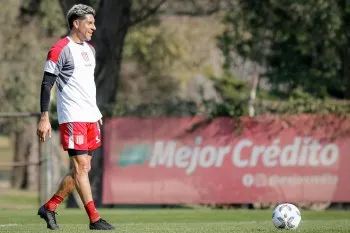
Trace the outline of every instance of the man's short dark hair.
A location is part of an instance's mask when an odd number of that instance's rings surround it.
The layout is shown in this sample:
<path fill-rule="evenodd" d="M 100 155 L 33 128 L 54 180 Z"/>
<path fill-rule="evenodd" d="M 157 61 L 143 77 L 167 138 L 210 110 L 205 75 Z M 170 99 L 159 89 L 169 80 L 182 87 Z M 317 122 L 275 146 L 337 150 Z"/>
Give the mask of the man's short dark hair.
<path fill-rule="evenodd" d="M 71 29 L 73 26 L 73 21 L 79 19 L 84 19 L 86 15 L 91 14 L 94 16 L 96 15 L 95 11 L 92 7 L 82 4 L 76 4 L 69 10 L 66 16 L 66 18 L 68 22 L 69 29 Z"/>

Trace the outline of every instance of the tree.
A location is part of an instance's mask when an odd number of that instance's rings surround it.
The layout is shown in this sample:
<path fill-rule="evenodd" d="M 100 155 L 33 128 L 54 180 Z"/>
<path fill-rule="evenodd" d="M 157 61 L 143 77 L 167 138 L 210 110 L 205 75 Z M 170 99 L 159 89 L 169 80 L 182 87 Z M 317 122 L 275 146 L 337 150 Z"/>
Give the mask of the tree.
<path fill-rule="evenodd" d="M 282 94 L 287 95 L 294 89 L 299 87 L 315 96 L 324 98 L 329 95 L 340 98 L 346 97 L 349 92 L 349 76 L 345 74 L 348 68 L 348 50 L 344 48 L 348 45 L 349 37 L 345 32 L 349 24 L 347 20 L 349 16 L 348 11 L 349 7 L 347 1 L 316 0 L 299 2 L 289 0 L 279 1 L 272 0 L 266 1 L 259 1 L 250 0 L 239 2 L 235 11 L 227 14 L 224 21 L 227 26 L 226 30 L 220 38 L 220 43 L 222 50 L 226 56 L 228 66 L 232 61 L 232 50 L 246 59 L 253 60 L 267 69 L 266 75 L 275 90 Z"/>

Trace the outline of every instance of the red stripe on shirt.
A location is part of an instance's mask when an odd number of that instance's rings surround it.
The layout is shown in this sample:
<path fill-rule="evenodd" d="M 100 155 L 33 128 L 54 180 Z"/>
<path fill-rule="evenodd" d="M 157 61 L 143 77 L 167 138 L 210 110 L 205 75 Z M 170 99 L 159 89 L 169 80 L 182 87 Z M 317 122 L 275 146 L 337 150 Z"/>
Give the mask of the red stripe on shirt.
<path fill-rule="evenodd" d="M 57 62 L 60 54 L 63 48 L 69 43 L 69 39 L 66 37 L 59 40 L 53 45 L 48 53 L 47 58 L 47 60 L 50 60 L 54 62 L 55 63 Z"/>

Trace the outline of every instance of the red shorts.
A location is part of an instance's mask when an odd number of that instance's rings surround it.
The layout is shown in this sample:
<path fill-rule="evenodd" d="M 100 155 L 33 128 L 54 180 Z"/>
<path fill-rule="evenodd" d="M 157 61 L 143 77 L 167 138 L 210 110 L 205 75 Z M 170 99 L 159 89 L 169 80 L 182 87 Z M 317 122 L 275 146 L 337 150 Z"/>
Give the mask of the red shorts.
<path fill-rule="evenodd" d="M 61 142 L 64 150 L 72 149 L 77 150 L 92 151 L 96 149 L 101 146 L 101 138 L 100 127 L 98 122 L 70 122 L 64 123 L 59 125 L 59 129 L 61 137 Z"/>

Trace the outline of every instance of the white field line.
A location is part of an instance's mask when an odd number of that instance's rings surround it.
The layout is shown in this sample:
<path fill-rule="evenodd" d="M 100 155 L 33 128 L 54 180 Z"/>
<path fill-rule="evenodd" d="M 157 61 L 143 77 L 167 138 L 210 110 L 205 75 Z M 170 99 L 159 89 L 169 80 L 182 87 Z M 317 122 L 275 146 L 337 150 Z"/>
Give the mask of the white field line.
<path fill-rule="evenodd" d="M 8 227 L 17 226 L 20 224 L 0 224 L 0 227 Z"/>

